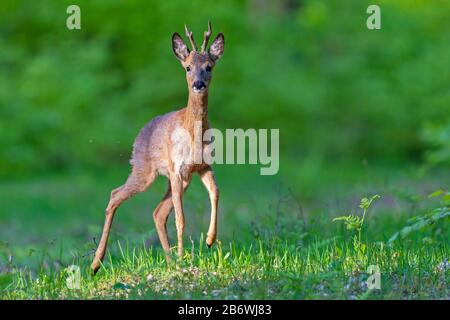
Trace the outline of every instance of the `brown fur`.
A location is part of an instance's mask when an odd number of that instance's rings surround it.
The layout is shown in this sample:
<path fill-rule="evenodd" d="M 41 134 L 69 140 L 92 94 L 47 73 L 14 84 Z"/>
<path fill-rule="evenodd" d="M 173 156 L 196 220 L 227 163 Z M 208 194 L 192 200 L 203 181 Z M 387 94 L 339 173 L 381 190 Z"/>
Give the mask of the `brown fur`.
<path fill-rule="evenodd" d="M 167 192 L 154 211 L 153 216 L 159 237 L 168 261 L 170 249 L 166 228 L 167 219 L 173 207 L 175 212 L 178 246 L 178 256 L 182 256 L 183 250 L 184 213 L 182 203 L 182 197 L 192 178 L 192 173 L 198 173 L 210 196 L 211 204 L 211 219 L 206 241 L 207 245 L 211 246 L 215 241 L 217 230 L 217 218 L 218 190 L 211 167 L 207 163 L 195 164 L 191 163 L 182 157 L 174 156 L 174 148 L 191 148 L 173 135 L 177 128 L 182 128 L 186 130 L 194 137 L 194 125 L 196 121 L 202 121 L 202 135 L 209 126 L 207 117 L 208 113 L 208 90 L 211 79 L 211 71 L 217 61 L 223 53 L 224 43 L 223 35 L 219 34 L 213 42 L 208 52 L 206 52 L 207 43 L 211 33 L 210 24 L 207 32 L 205 32 L 201 52 L 196 51 L 192 35 L 186 28 L 186 32 L 194 49 L 190 52 L 177 32 L 172 36 L 173 52 L 187 71 L 186 76 L 189 92 L 188 104 L 185 108 L 155 118 L 142 129 L 136 139 L 133 148 L 133 153 L 131 161 L 132 171 L 125 184 L 113 190 L 106 211 L 105 221 L 102 236 L 91 267 L 95 275 L 98 270 L 104 257 L 110 230 L 114 215 L 118 207 L 126 200 L 138 193 L 147 190 L 159 174 L 167 177 L 169 181 Z M 201 91 L 194 89 L 193 84 L 197 81 L 203 81 L 205 89 Z"/>

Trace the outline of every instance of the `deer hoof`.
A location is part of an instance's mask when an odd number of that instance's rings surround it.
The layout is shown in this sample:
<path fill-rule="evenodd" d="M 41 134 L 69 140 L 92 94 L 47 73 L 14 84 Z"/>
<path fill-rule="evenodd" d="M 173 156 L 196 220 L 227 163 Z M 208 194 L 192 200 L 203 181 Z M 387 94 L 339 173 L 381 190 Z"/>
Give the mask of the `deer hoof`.
<path fill-rule="evenodd" d="M 99 270 L 101 265 L 100 261 L 96 260 L 95 259 L 91 266 L 92 274 L 93 275 L 95 276 L 98 271 Z"/>
<path fill-rule="evenodd" d="M 212 248 L 210 247 L 214 244 L 215 240 L 213 237 L 207 237 L 206 242 L 206 243 L 209 249 L 210 248 Z"/>

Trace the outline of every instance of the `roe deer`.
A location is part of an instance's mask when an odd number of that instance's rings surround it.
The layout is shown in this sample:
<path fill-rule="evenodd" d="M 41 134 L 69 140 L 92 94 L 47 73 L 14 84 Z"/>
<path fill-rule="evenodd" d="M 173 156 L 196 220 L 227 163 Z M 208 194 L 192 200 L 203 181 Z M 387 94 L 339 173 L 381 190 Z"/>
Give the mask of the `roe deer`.
<path fill-rule="evenodd" d="M 216 236 L 217 220 L 218 190 L 211 167 L 202 160 L 198 163 L 192 163 L 184 154 L 172 150 L 192 150 L 191 144 L 173 134 L 178 129 L 185 129 L 192 137 L 194 133 L 194 124 L 199 121 L 202 125 L 202 135 L 209 127 L 207 116 L 208 108 L 208 89 L 211 79 L 211 72 L 217 61 L 222 55 L 224 50 L 224 35 L 219 32 L 207 52 L 207 46 L 211 33 L 211 26 L 208 21 L 208 29 L 205 33 L 201 50 L 197 51 L 192 32 L 185 26 L 185 31 L 192 47 L 191 52 L 178 33 L 174 33 L 172 37 L 173 52 L 185 70 L 189 93 L 188 102 L 185 108 L 156 117 L 141 130 L 134 143 L 131 163 L 132 171 L 124 185 L 112 191 L 109 203 L 107 207 L 103 231 L 91 268 L 94 274 L 98 271 L 104 257 L 111 226 L 115 212 L 122 203 L 134 195 L 144 191 L 150 186 L 157 176 L 161 174 L 167 177 L 169 181 L 166 194 L 153 212 L 153 217 L 161 244 L 166 254 L 166 259 L 170 260 L 170 249 L 166 227 L 166 223 L 170 212 L 174 207 L 178 246 L 178 257 L 183 255 L 183 234 L 185 222 L 182 201 L 182 197 L 191 180 L 193 173 L 198 173 L 209 194 L 211 205 L 211 213 L 209 229 L 207 235 L 206 242 L 209 247 L 214 243 Z M 207 144 L 203 143 L 202 148 L 208 148 Z"/>

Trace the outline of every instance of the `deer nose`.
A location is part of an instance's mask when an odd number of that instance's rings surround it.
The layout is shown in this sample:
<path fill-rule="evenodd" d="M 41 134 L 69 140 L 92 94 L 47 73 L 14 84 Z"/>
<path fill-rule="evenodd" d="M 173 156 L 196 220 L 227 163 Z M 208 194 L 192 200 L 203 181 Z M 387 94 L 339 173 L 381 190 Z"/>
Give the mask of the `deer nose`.
<path fill-rule="evenodd" d="M 195 81 L 193 84 L 193 88 L 197 90 L 201 90 L 205 88 L 206 88 L 206 84 L 202 81 Z"/>

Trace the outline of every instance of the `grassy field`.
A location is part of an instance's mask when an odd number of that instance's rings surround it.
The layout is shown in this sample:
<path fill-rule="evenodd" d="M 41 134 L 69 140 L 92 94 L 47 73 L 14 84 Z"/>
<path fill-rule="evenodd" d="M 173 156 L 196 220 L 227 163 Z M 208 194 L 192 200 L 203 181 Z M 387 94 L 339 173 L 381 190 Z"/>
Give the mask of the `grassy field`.
<path fill-rule="evenodd" d="M 0 299 L 128 298 L 139 299 L 203 298 L 208 299 L 450 299 L 449 273 L 450 141 L 450 1 L 379 1 L 381 29 L 368 28 L 376 14 L 369 13 L 372 1 L 305 0 L 173 1 L 76 1 L 81 13 L 81 29 L 69 30 L 66 22 L 74 18 L 68 11 L 73 1 L 31 1 L 1 0 L 0 13 Z M 208 119 L 215 129 L 279 129 L 279 141 L 270 140 L 271 158 L 276 162 L 279 147 L 279 174 L 261 177 L 259 165 L 214 165 L 220 191 L 218 241 L 210 250 L 203 245 L 210 218 L 210 200 L 197 176 L 184 197 L 186 221 L 184 259 L 166 264 L 151 214 L 168 188 L 164 179 L 158 179 L 149 191 L 124 202 L 115 216 L 104 265 L 94 278 L 89 269 L 104 221 L 104 213 L 111 191 L 124 183 L 129 171 L 130 150 L 138 131 L 152 118 L 185 106 L 188 98 L 185 72 L 174 54 L 172 36 L 177 31 L 185 40 L 184 23 L 191 29 L 199 47 L 209 19 L 212 24 L 211 44 L 219 32 L 225 34 L 225 53 L 214 68 L 208 99 Z M 380 289 L 370 289 L 365 281 L 374 279 L 380 270 Z M 175 226 L 173 214 L 169 219 L 169 238 L 175 246 Z M 80 270 L 80 289 L 72 288 L 74 270 Z M 260 144 L 257 149 L 259 164 L 262 160 Z"/>
<path fill-rule="evenodd" d="M 203 234 L 207 229 L 209 214 L 209 200 L 199 181 L 195 181 L 186 194 L 186 247 L 184 259 L 167 265 L 159 245 L 151 216 L 152 211 L 165 189 L 164 179 L 158 180 L 151 190 L 128 201 L 118 211 L 103 268 L 95 277 L 90 276 L 89 267 L 95 242 L 92 238 L 99 237 L 103 221 L 103 210 L 110 190 L 124 179 L 126 172 L 109 175 L 65 175 L 20 182 L 1 182 L 0 189 L 2 197 L 0 263 L 0 286 L 2 299 L 124 298 L 139 299 L 201 298 L 214 299 L 449 299 L 449 264 L 448 195 L 440 194 L 430 198 L 429 193 L 444 187 L 449 172 L 418 173 L 416 168 L 391 169 L 363 166 L 318 168 L 317 182 L 305 173 L 311 171 L 310 165 L 305 162 L 293 172 L 287 163 L 283 167 L 289 175 L 282 174 L 278 179 L 258 176 L 252 167 L 217 168 L 217 179 L 221 188 L 219 240 L 210 250 L 204 244 Z M 342 221 L 332 221 L 338 216 L 352 214 L 362 218 L 363 209 L 359 207 L 360 198 L 380 194 L 367 210 L 359 239 L 357 225 L 350 231 Z M 380 267 L 381 289 L 368 290 L 366 281 L 370 275 L 367 269 L 371 264 Z M 80 266 L 80 289 L 68 289 L 69 265 Z M 169 220 L 169 229 L 173 245 L 174 223 L 172 216 Z M 389 242 L 393 235 L 403 229 L 402 235 Z"/>

